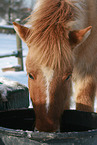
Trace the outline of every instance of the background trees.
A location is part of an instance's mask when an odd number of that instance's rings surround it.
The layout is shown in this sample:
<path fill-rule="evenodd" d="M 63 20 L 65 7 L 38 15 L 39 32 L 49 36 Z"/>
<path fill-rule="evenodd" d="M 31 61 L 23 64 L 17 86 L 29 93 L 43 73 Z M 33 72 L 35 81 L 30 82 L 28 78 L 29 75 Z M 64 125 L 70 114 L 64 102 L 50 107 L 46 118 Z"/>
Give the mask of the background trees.
<path fill-rule="evenodd" d="M 34 6 L 27 7 L 25 1 L 26 0 L 0 0 L 0 17 L 4 19 L 8 22 L 14 21 L 17 17 L 18 18 L 22 21 L 21 22 L 27 17 L 31 14 L 32 8 Z M 32 0 L 32 4 L 33 4 L 33 0 Z"/>

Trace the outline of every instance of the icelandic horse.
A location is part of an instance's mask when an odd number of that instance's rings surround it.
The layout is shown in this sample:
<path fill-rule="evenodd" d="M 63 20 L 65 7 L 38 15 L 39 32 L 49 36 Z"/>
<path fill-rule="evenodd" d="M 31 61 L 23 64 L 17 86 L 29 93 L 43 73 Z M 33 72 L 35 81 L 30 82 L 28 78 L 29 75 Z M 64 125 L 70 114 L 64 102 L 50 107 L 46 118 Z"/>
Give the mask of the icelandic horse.
<path fill-rule="evenodd" d="M 89 1 L 91 0 L 79 0 L 81 1 L 75 0 L 38 0 L 35 8 L 33 12 L 28 21 L 30 25 L 30 28 L 23 26 L 13 22 L 15 30 L 21 38 L 27 45 L 29 49 L 26 60 L 26 68 L 28 76 L 28 83 L 30 95 L 33 105 L 35 111 L 36 119 L 35 125 L 36 129 L 40 131 L 51 132 L 57 132 L 60 128 L 60 121 L 63 111 L 70 108 L 70 98 L 72 91 L 71 79 L 71 75 L 73 72 L 73 79 L 76 85 L 76 107 L 78 110 L 89 111 L 93 111 L 94 100 L 94 96 L 96 87 L 97 77 L 97 51 L 96 46 L 97 42 L 96 37 L 97 33 L 96 32 L 97 25 L 96 24 L 96 17 L 97 13 L 96 12 L 97 0 Z"/>

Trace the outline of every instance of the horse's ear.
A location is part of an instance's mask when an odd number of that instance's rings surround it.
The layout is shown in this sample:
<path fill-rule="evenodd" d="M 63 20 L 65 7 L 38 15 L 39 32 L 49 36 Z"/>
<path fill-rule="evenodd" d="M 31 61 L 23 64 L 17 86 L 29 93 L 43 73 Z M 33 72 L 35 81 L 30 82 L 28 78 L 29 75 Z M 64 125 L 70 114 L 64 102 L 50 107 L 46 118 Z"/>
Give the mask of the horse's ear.
<path fill-rule="evenodd" d="M 30 31 L 30 29 L 19 24 L 15 22 L 13 22 L 14 28 L 17 33 L 24 42 L 26 41 L 26 37 L 27 38 Z"/>
<path fill-rule="evenodd" d="M 85 41 L 88 37 L 90 35 L 92 26 L 90 26 L 84 29 L 80 30 L 78 30 L 70 31 L 69 35 L 69 39 L 70 43 L 73 48 Z"/>

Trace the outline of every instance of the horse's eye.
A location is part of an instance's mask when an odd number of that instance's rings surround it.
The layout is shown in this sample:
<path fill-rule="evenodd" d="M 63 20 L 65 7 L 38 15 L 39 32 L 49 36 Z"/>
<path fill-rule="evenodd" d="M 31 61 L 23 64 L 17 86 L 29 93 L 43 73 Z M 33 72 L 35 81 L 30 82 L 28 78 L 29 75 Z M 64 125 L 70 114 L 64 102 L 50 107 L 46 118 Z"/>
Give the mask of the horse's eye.
<path fill-rule="evenodd" d="M 62 80 L 65 81 L 67 81 L 71 76 L 71 74 L 69 74 L 64 76 L 63 76 Z"/>
<path fill-rule="evenodd" d="M 68 76 L 65 80 L 68 80 L 71 76 L 71 74 L 69 75 Z"/>
<path fill-rule="evenodd" d="M 28 77 L 34 80 L 34 76 L 33 75 L 29 73 L 28 75 L 30 76 Z"/>

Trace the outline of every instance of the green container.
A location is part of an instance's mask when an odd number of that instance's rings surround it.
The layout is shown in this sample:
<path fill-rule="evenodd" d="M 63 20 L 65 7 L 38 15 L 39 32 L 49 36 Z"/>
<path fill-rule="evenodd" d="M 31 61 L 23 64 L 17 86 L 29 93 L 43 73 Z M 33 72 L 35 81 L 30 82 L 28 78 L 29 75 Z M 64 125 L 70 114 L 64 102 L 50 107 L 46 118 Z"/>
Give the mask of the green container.
<path fill-rule="evenodd" d="M 16 109 L 17 108 L 28 108 L 29 104 L 29 92 L 27 87 L 17 82 L 1 77 L 0 78 L 0 110 Z"/>
<path fill-rule="evenodd" d="M 32 109 L 17 109 L 19 110 L 14 110 L 4 111 L 0 112 L 0 145 L 97 145 L 97 114 L 95 113 L 82 112 L 80 111 L 70 110 L 64 111 L 61 121 L 61 132 L 57 133 L 51 133 L 37 132 L 33 131 L 34 129 L 35 121 L 35 117 L 34 110 Z"/>

